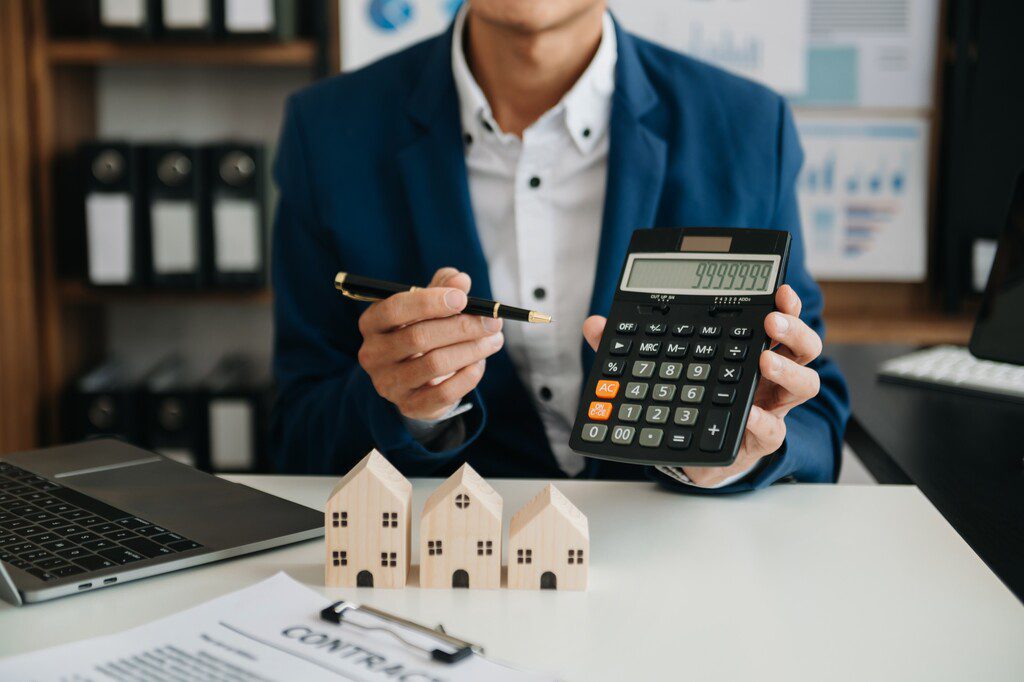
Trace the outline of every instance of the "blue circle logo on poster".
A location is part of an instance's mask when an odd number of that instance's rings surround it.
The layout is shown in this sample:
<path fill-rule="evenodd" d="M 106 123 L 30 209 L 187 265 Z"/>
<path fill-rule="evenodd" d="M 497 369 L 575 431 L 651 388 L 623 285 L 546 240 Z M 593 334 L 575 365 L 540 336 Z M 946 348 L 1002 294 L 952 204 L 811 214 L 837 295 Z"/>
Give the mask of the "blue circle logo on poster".
<path fill-rule="evenodd" d="M 375 26 L 384 31 L 393 31 L 405 24 L 412 18 L 413 12 L 412 4 L 407 0 L 371 0 L 368 4 L 368 15 Z"/>

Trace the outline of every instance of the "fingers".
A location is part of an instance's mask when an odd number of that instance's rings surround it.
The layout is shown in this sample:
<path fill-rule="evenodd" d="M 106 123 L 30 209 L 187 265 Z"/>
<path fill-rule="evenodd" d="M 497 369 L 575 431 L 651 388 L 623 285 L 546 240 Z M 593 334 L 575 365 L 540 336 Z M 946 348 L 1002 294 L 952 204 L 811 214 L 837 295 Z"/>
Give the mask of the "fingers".
<path fill-rule="evenodd" d="M 369 372 L 379 394 L 397 405 L 405 415 L 404 407 L 411 394 L 418 389 L 433 383 L 432 380 L 456 373 L 464 368 L 490 356 L 499 351 L 505 341 L 503 335 L 499 333 L 485 338 L 461 343 L 433 350 L 421 356 L 407 360 L 391 367 L 385 372 Z"/>
<path fill-rule="evenodd" d="M 595 352 L 596 351 L 604 331 L 607 321 L 605 317 L 595 315 L 589 317 L 584 321 L 583 328 L 583 333 L 586 340 Z"/>
<path fill-rule="evenodd" d="M 734 463 L 726 467 L 702 467 L 688 466 L 682 468 L 693 484 L 702 487 L 716 487 L 727 479 L 750 471 L 760 459 L 778 450 L 785 440 L 786 428 L 784 420 L 780 417 L 765 411 L 755 405 L 751 407 L 740 449 Z"/>
<path fill-rule="evenodd" d="M 766 411 L 756 406 L 752 406 L 748 417 L 744 439 L 744 446 L 747 462 L 752 462 L 777 451 L 782 446 L 786 436 L 786 427 L 783 418 Z"/>
<path fill-rule="evenodd" d="M 371 369 L 390 363 L 397 362 L 441 348 L 459 343 L 488 337 L 500 332 L 503 326 L 503 320 L 472 315 L 458 315 L 447 318 L 421 321 L 396 330 L 386 335 L 376 337 L 380 342 L 365 342 L 359 362 L 365 368 Z"/>
<path fill-rule="evenodd" d="M 411 418 L 422 419 L 435 419 L 443 415 L 464 396 L 476 387 L 484 374 L 486 360 L 481 360 L 456 372 L 449 378 L 435 385 L 429 385 L 412 392 L 401 407 L 403 414 Z"/>
<path fill-rule="evenodd" d="M 799 296 L 790 285 L 784 284 L 777 289 L 776 298 L 776 309 L 784 313 L 798 318 L 802 309 L 802 302 Z"/>
<path fill-rule="evenodd" d="M 797 316 L 780 312 L 774 312 L 765 317 L 765 331 L 772 340 L 780 346 L 776 351 L 790 358 L 804 366 L 819 356 L 822 350 L 822 343 L 819 335 Z"/>
<path fill-rule="evenodd" d="M 816 370 L 801 365 L 791 359 L 772 351 L 764 351 L 759 359 L 759 367 L 764 378 L 771 382 L 770 390 L 763 393 L 759 405 L 766 410 L 784 414 L 791 408 L 816 396 L 820 388 L 820 379 Z"/>
<path fill-rule="evenodd" d="M 466 293 L 459 288 L 433 287 L 395 294 L 380 302 L 372 304 L 359 318 L 359 328 L 364 337 L 371 334 L 387 332 L 422 320 L 449 317 L 464 309 L 468 301 Z"/>

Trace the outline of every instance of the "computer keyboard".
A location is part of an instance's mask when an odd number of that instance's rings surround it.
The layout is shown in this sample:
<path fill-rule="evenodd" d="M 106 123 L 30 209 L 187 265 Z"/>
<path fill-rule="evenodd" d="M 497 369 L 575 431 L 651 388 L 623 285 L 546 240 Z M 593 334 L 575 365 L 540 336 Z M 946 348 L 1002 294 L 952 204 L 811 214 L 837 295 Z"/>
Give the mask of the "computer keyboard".
<path fill-rule="evenodd" d="M 74 490 L 67 488 L 8 463 L 0 462 L 0 559 L 46 581 L 195 549 L 203 545 Z"/>
<path fill-rule="evenodd" d="M 879 379 L 894 382 L 936 387 L 965 393 L 978 394 L 1004 399 L 1024 402 L 1024 367 L 978 359 L 971 355 L 967 348 L 945 345 L 919 351 L 887 361 L 879 367 Z"/>

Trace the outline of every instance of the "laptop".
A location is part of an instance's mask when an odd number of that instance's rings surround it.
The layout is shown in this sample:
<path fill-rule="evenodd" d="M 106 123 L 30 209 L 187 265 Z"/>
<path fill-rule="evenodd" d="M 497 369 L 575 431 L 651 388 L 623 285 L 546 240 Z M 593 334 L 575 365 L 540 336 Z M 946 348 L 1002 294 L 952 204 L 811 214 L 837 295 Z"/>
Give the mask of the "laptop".
<path fill-rule="evenodd" d="M 115 439 L 97 439 L 69 445 L 0 456 L 0 598 L 16 605 L 49 600 L 322 536 L 324 529 L 322 512 L 211 475 Z"/>
<path fill-rule="evenodd" d="M 882 380 L 926 386 L 1008 400 L 1024 402 L 1024 171 L 1017 178 L 1005 229 L 1001 236 L 968 348 L 953 346 L 940 346 L 919 351 L 887 361 L 880 368 L 879 375 Z"/>

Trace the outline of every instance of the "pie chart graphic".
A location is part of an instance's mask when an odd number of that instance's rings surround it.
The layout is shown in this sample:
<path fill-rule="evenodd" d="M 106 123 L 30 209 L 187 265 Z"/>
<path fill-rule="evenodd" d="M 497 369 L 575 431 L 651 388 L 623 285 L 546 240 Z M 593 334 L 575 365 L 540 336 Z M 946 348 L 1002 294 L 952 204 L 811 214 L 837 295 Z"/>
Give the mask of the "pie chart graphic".
<path fill-rule="evenodd" d="M 409 0 L 371 0 L 368 5 L 368 12 L 371 20 L 375 26 L 384 31 L 395 31 L 410 20 L 413 15 L 413 8 Z"/>

